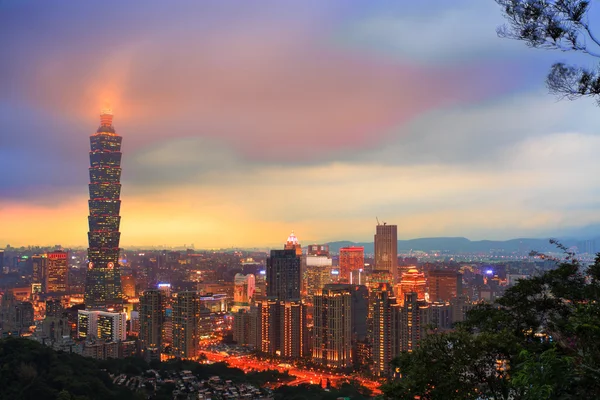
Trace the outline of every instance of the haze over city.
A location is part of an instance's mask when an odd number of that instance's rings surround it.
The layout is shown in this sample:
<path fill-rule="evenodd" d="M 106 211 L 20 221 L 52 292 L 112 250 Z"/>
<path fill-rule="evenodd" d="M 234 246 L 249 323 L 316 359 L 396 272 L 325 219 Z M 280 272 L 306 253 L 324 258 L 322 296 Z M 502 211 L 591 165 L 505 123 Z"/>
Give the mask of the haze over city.
<path fill-rule="evenodd" d="M 600 169 L 598 156 L 600 117 L 592 100 L 556 102 L 543 85 L 549 67 L 561 54 L 530 50 L 517 41 L 499 40 L 494 29 L 504 21 L 493 1 L 465 0 L 417 2 L 351 1 L 263 2 L 258 5 L 231 1 L 139 4 L 118 2 L 2 2 L 0 19 L 8 35 L 0 36 L 4 57 L 0 70 L 0 115 L 4 125 L 0 137 L 0 218 L 3 227 L 0 244 L 86 246 L 88 142 L 103 107 L 113 108 L 115 127 L 123 137 L 122 246 L 180 245 L 194 243 L 198 248 L 276 246 L 293 229 L 302 241 L 372 240 L 375 217 L 398 225 L 398 238 L 464 236 L 474 240 L 557 236 L 600 221 L 599 184 L 589 173 Z"/>

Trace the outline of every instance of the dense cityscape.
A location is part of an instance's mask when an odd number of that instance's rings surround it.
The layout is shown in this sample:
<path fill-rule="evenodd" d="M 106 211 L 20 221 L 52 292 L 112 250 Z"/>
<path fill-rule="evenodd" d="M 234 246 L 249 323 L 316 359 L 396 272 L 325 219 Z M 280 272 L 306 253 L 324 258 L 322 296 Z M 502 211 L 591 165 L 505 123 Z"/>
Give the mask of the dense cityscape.
<path fill-rule="evenodd" d="M 166 361 L 173 358 L 203 362 L 223 362 L 246 372 L 276 370 L 294 377 L 286 385 L 317 384 L 327 388 L 351 381 L 358 382 L 374 394 L 380 393 L 379 385 L 394 374 L 391 362 L 399 353 L 412 351 L 428 333 L 451 330 L 455 323 L 462 322 L 469 309 L 482 302 L 492 303 L 520 279 L 526 279 L 555 267 L 555 261 L 516 254 L 509 254 L 504 261 L 453 261 L 454 256 L 440 252 L 422 257 L 398 253 L 397 226 L 376 220 L 373 253 L 369 255 L 362 246 L 349 246 L 332 249 L 328 243 L 303 246 L 293 231 L 280 249 L 265 251 L 119 250 L 121 137 L 114 128 L 112 110 L 102 110 L 98 131 L 91 135 L 89 201 L 89 246 L 87 250 L 76 249 L 6 248 L 0 258 L 2 297 L 0 305 L 1 337 L 26 337 L 58 350 L 100 359 L 140 356 L 149 361 Z M 258 389 L 242 389 L 230 383 L 231 390 L 247 390 L 249 398 L 262 398 L 264 394 Z M 200 394 L 199 385 L 180 384 L 179 391 Z M 123 376 L 114 378 L 121 383 L 133 377 Z M 482 254 L 471 254 L 472 259 L 480 259 Z M 584 242 L 583 246 L 594 246 L 595 242 Z"/>
<path fill-rule="evenodd" d="M 20 100 L 0 98 L 0 113 L 15 133 L 0 151 L 0 231 L 0 399 L 94 400 L 98 399 L 169 400 L 249 399 L 272 400 L 491 400 L 592 399 L 600 397 L 600 231 L 597 210 L 598 192 L 588 175 L 597 169 L 597 124 L 582 125 L 584 111 L 537 104 L 507 83 L 516 80 L 525 88 L 533 69 L 513 46 L 492 55 L 473 39 L 484 11 L 465 12 L 474 2 L 458 0 L 460 13 L 438 4 L 446 12 L 433 17 L 421 6 L 337 4 L 263 8 L 189 5 L 190 13 L 149 7 L 140 11 L 121 4 L 121 12 L 144 15 L 130 28 L 118 21 L 114 27 L 129 38 L 116 45 L 121 33 L 81 34 L 82 47 L 56 44 L 75 35 L 68 28 L 40 37 L 65 8 L 35 10 L 22 5 L 1 4 L 13 29 L 32 12 L 40 28 L 5 40 L 12 56 L 2 70 L 23 94 Z M 500 6 L 498 36 L 541 48 L 600 58 L 600 40 L 591 23 L 600 20 L 600 11 L 585 0 L 489 0 Z M 549 91 L 563 99 L 600 98 L 600 72 L 540 58 Z M 93 15 L 118 16 L 107 6 L 79 5 L 72 20 L 90 23 L 90 33 L 106 26 Z M 41 54 L 59 49 L 42 73 L 22 67 L 30 44 Z M 406 42 L 425 21 L 434 21 L 423 41 L 439 50 L 431 54 Z M 494 61 L 468 68 L 457 62 L 472 50 Z M 450 56 L 434 43 L 456 29 Z M 42 94 L 61 91 L 69 99 L 55 105 Z M 88 109 L 102 101 L 97 128 Z M 72 52 L 73 66 L 59 63 L 61 52 Z M 78 225 L 87 208 L 87 238 Z M 87 165 L 87 198 L 73 193 L 85 192 L 83 156 Z M 188 45 L 179 54 L 174 36 Z M 60 140 L 61 131 L 83 131 Z M 477 27 L 460 28 L 471 17 Z M 505 50 L 512 64 L 500 64 Z M 563 121 L 572 113 L 575 129 Z M 504 239 L 487 241 L 488 233 Z"/>

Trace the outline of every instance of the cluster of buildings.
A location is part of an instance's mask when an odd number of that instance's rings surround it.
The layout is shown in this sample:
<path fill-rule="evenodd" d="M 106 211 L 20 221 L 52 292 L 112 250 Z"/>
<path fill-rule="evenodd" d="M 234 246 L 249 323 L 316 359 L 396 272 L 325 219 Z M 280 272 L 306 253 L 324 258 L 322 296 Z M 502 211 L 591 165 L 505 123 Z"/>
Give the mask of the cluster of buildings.
<path fill-rule="evenodd" d="M 230 329 L 235 342 L 272 357 L 318 364 L 331 369 L 364 371 L 379 375 L 389 375 L 389 362 L 402 351 L 412 351 L 429 331 L 451 329 L 454 322 L 461 321 L 474 301 L 493 301 L 510 276 L 462 271 L 455 265 L 418 265 L 417 259 L 399 261 L 397 247 L 397 226 L 384 223 L 376 226 L 373 254 L 366 255 L 363 246 L 343 247 L 333 255 L 328 245 L 310 245 L 304 251 L 293 231 L 281 249 L 272 250 L 264 261 L 244 258 L 239 254 L 206 257 L 188 250 L 184 256 L 179 252 L 171 251 L 145 257 L 140 265 L 143 282 L 137 282 L 133 274 L 122 275 L 122 266 L 127 263 L 120 255 L 121 137 L 114 131 L 112 113 L 108 110 L 101 113 L 99 129 L 90 137 L 89 227 L 87 252 L 74 277 L 69 268 L 70 253 L 60 249 L 15 260 L 31 267 L 30 287 L 5 290 L 0 303 L 0 335 L 30 336 L 56 348 L 98 358 L 119 357 L 140 353 L 149 359 L 181 358 L 194 359 L 200 355 L 203 342 L 225 337 Z M 228 274 L 230 257 L 237 258 L 239 270 L 232 276 Z M 4 271 L 4 257 L 0 254 L 0 270 Z M 463 287 L 465 278 L 474 284 Z M 201 263 L 207 268 L 191 268 Z"/>
<path fill-rule="evenodd" d="M 363 370 L 379 375 L 389 375 L 390 361 L 402 351 L 412 351 L 429 331 L 451 329 L 454 322 L 461 321 L 471 304 L 463 295 L 462 274 L 454 269 L 433 269 L 422 273 L 414 266 L 399 266 L 395 225 L 379 224 L 376 228 L 373 265 L 366 264 L 363 247 L 341 247 L 336 264 L 327 245 L 311 245 L 304 254 L 296 237 L 292 232 L 282 250 L 272 250 L 266 262 L 266 296 L 253 298 L 248 307 L 237 310 L 234 314 L 234 339 L 240 344 L 250 346 L 265 354 L 286 359 L 302 359 L 338 370 Z"/>

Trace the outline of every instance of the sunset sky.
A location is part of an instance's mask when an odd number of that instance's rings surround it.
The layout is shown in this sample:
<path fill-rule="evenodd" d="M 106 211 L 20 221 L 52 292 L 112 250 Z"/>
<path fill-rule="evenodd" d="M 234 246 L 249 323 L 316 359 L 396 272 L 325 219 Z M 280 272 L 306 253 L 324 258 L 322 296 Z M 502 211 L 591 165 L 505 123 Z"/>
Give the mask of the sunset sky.
<path fill-rule="evenodd" d="M 123 138 L 121 247 L 195 244 L 195 248 L 279 246 L 293 229 L 302 244 L 339 240 L 372 241 L 376 218 L 398 226 L 398 237 L 464 236 L 473 239 L 558 236 L 600 222 L 600 110 L 592 100 L 560 101 L 548 94 L 543 81 L 552 62 L 567 61 L 592 65 L 593 59 L 527 48 L 523 43 L 498 38 L 494 29 L 503 22 L 499 7 L 491 0 L 365 1 L 101 1 L 12 1 L 0 1 L 0 122 L 0 246 L 43 245 L 85 246 L 87 241 L 89 137 L 98 127 L 100 109 L 111 106 L 116 130 Z"/>

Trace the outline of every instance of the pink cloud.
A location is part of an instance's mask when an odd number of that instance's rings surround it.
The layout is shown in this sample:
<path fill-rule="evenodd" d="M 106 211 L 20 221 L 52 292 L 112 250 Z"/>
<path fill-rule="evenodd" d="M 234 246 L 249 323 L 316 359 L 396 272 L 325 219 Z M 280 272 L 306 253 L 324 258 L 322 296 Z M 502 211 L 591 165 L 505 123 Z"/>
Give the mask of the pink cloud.
<path fill-rule="evenodd" d="M 129 149 L 170 138 L 199 135 L 218 137 L 231 145 L 248 158 L 279 160 L 304 160 L 332 151 L 379 145 L 390 131 L 420 114 L 436 108 L 473 102 L 506 90 L 494 77 L 503 66 L 478 65 L 454 68 L 423 66 L 343 50 L 319 42 L 317 36 L 298 27 L 240 25 L 235 31 L 218 32 L 204 36 L 180 33 L 143 38 L 131 38 L 120 46 L 68 54 L 56 54 L 40 63 L 30 86 L 30 99 L 40 106 L 62 114 L 90 120 L 90 130 L 94 128 L 96 111 L 108 101 L 116 112 L 115 125 L 126 136 Z"/>

